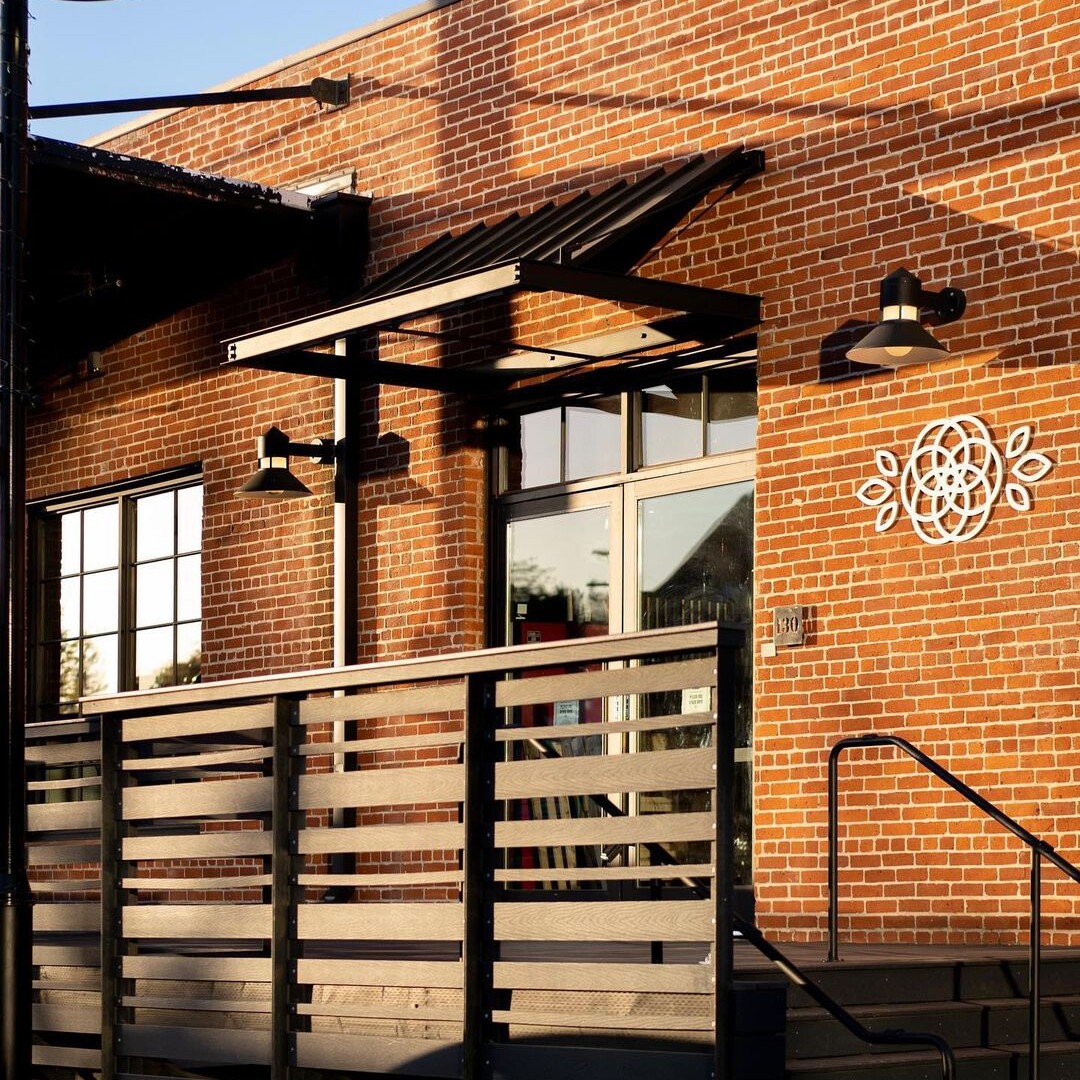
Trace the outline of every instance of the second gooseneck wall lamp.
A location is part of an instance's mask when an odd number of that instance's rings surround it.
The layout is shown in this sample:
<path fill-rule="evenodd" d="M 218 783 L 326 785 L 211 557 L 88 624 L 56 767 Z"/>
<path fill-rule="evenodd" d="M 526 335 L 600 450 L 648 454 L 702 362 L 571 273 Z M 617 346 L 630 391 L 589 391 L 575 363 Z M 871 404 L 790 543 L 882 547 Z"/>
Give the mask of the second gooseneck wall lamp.
<path fill-rule="evenodd" d="M 966 308 L 966 296 L 960 289 L 947 288 L 934 292 L 924 289 L 918 277 L 902 268 L 890 274 L 881 281 L 880 292 L 881 322 L 846 353 L 848 358 L 859 363 L 893 367 L 911 364 L 932 362 L 946 357 L 949 351 L 920 324 L 921 312 L 928 312 L 939 325 L 961 318 Z"/>
<path fill-rule="evenodd" d="M 258 470 L 237 493 L 239 497 L 275 500 L 312 497 L 312 491 L 292 473 L 289 467 L 289 458 L 296 456 L 308 457 L 324 465 L 336 465 L 339 454 L 339 446 L 331 439 L 321 439 L 315 443 L 295 443 L 290 441 L 287 435 L 275 426 L 268 429 L 258 440 Z"/>

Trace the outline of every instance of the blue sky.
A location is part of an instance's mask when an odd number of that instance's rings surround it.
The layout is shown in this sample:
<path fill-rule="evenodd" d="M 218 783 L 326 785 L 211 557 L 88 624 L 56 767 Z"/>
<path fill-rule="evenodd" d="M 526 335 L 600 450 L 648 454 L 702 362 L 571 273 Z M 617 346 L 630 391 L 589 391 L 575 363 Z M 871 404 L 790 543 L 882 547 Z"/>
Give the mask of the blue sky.
<path fill-rule="evenodd" d="M 195 93 L 353 29 L 366 26 L 390 14 L 414 6 L 415 0 L 103 0 L 99 2 L 72 2 L 68 0 L 30 0 L 30 101 L 32 105 L 181 93 Z M 122 123 L 124 116 L 107 115 L 33 122 L 31 130 L 38 134 L 77 142 Z"/>

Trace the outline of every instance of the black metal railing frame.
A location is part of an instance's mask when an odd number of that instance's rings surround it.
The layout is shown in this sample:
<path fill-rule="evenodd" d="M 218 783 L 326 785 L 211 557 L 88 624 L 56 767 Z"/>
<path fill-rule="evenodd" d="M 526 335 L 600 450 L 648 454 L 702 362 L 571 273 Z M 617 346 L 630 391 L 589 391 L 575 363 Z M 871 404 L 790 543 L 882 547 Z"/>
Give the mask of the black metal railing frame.
<path fill-rule="evenodd" d="M 989 817 L 1023 842 L 1031 850 L 1029 941 L 1029 1080 L 1039 1080 L 1041 1001 L 1041 883 L 1042 859 L 1046 859 L 1074 881 L 1080 884 L 1080 869 L 1055 851 L 1049 843 L 1033 834 L 910 742 L 896 735 L 870 734 L 842 739 L 835 744 L 830 752 L 828 773 L 828 887 L 829 899 L 828 922 L 828 961 L 839 961 L 838 934 L 838 839 L 839 759 L 845 750 L 891 746 L 902 751 Z"/>

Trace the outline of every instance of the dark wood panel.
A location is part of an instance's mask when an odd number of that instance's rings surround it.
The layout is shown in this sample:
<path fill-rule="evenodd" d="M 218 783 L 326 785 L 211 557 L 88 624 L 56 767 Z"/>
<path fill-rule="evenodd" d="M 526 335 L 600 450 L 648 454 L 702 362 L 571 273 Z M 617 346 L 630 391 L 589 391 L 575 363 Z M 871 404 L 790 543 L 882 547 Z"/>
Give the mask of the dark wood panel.
<path fill-rule="evenodd" d="M 83 967 L 90 969 L 99 969 L 101 952 L 98 944 L 83 944 L 75 945 L 49 945 L 33 944 L 33 964 L 40 965 Z"/>
<path fill-rule="evenodd" d="M 549 902 L 500 903 L 495 905 L 495 937 L 504 941 L 681 941 L 706 942 L 712 939 L 713 906 L 711 901 Z"/>

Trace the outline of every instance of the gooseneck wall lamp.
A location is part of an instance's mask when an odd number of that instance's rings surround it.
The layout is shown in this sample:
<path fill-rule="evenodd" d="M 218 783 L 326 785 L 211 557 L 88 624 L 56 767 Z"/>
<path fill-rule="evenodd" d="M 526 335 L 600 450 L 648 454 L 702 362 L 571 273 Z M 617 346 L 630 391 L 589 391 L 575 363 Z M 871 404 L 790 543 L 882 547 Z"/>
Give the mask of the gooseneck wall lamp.
<path fill-rule="evenodd" d="M 277 500 L 312 497 L 311 490 L 290 471 L 289 457 L 308 457 L 324 465 L 336 465 L 342 445 L 330 439 L 321 439 L 315 443 L 292 443 L 286 434 L 274 425 L 258 438 L 258 470 L 236 493 L 238 497 Z"/>
<path fill-rule="evenodd" d="M 881 280 L 880 293 L 881 322 L 846 353 L 848 358 L 858 363 L 894 367 L 910 364 L 932 362 L 946 357 L 949 351 L 921 325 L 922 313 L 927 312 L 939 325 L 961 318 L 966 308 L 966 296 L 960 289 L 948 288 L 935 292 L 924 289 L 918 277 L 902 267 Z"/>

